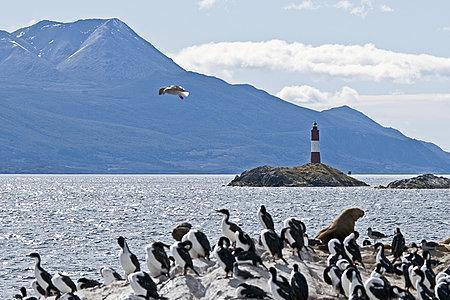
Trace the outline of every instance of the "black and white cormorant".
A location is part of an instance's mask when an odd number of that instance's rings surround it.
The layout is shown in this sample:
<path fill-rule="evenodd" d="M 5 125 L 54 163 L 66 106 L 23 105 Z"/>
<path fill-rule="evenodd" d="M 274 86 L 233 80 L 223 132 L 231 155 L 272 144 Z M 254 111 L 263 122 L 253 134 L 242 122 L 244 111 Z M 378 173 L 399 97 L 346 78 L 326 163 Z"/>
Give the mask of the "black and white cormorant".
<path fill-rule="evenodd" d="M 234 223 L 229 221 L 230 214 L 228 209 L 221 209 L 216 211 L 223 214 L 223 217 L 221 225 L 222 231 L 223 236 L 227 237 L 232 243 L 234 243 L 236 238 L 235 236 L 235 232 L 238 231 L 242 231 L 242 230 L 238 225 Z"/>
<path fill-rule="evenodd" d="M 181 267 L 183 270 L 183 275 L 187 275 L 187 270 L 190 269 L 198 276 L 200 276 L 199 274 L 194 268 L 192 259 L 188 251 L 192 248 L 192 244 L 189 240 L 184 242 L 176 242 L 170 246 L 170 251 L 173 258 L 175 262 L 175 265 Z"/>
<path fill-rule="evenodd" d="M 304 239 L 303 232 L 298 231 L 298 229 L 290 227 L 287 227 L 283 228 L 280 235 L 281 235 L 281 240 L 286 242 L 292 249 L 296 251 L 298 256 L 301 258 L 301 250 L 303 249 L 304 245 Z"/>
<path fill-rule="evenodd" d="M 45 296 L 46 294 L 45 290 L 39 285 L 37 280 L 35 279 L 34 279 L 31 284 L 32 289 L 36 292 L 35 293 L 41 296 Z"/>
<path fill-rule="evenodd" d="M 244 250 L 245 251 L 255 251 L 255 244 L 252 238 L 246 233 L 242 231 L 237 231 L 235 232 L 236 248 L 240 248 Z"/>
<path fill-rule="evenodd" d="M 277 270 L 273 267 L 272 266 L 269 270 L 270 274 L 270 279 L 269 277 L 268 283 L 269 289 L 272 295 L 275 300 L 290 300 L 291 298 L 291 287 L 289 281 L 283 276 L 277 276 Z"/>
<path fill-rule="evenodd" d="M 374 245 L 374 249 L 376 253 L 376 263 L 381 265 L 384 268 L 387 273 L 394 273 L 395 271 L 393 265 L 390 260 L 389 261 L 385 255 L 384 249 L 384 245 L 381 243 L 377 243 Z"/>
<path fill-rule="evenodd" d="M 342 286 L 341 282 L 342 272 L 336 265 L 330 265 L 324 269 L 323 275 L 325 283 L 332 286 L 334 291 L 335 291 L 337 298 L 341 295 L 345 295 Z"/>
<path fill-rule="evenodd" d="M 352 300 L 369 300 L 369 297 L 368 297 L 366 292 L 363 286 L 359 285 L 357 285 L 353 290 L 353 291 L 349 298 L 347 299 Z"/>
<path fill-rule="evenodd" d="M 365 268 L 362 258 L 359 245 L 358 245 L 356 240 L 358 239 L 359 235 L 358 231 L 354 231 L 344 239 L 343 246 L 344 244 L 344 249 L 348 257 L 352 263 L 360 262 L 359 263 L 363 266 L 361 267 Z"/>
<path fill-rule="evenodd" d="M 37 281 L 38 285 L 44 289 L 45 291 L 45 295 L 46 297 L 54 294 L 60 293 L 59 292 L 52 282 L 52 277 L 47 271 L 42 268 L 41 263 L 41 258 L 39 254 L 37 253 L 32 253 L 27 256 L 34 258 L 35 259 L 35 263 L 34 268 L 35 278 Z"/>
<path fill-rule="evenodd" d="M 119 255 L 119 260 L 122 268 L 123 268 L 126 277 L 130 274 L 135 272 L 140 271 L 140 264 L 136 256 L 130 250 L 124 237 L 120 236 L 117 241 L 117 242 L 121 249 Z"/>
<path fill-rule="evenodd" d="M 102 277 L 104 281 L 103 284 L 106 286 L 111 284 L 114 282 L 118 281 L 122 281 L 124 280 L 121 275 L 112 268 L 106 267 L 104 267 L 100 269 L 100 274 Z"/>
<path fill-rule="evenodd" d="M 366 280 L 364 284 L 365 289 L 366 293 L 370 300 L 381 300 L 390 299 L 390 289 L 391 285 L 383 275 L 384 268 L 381 264 L 377 264 L 376 269 L 372 272 L 371 277 Z"/>
<path fill-rule="evenodd" d="M 101 285 L 97 280 L 85 278 L 83 277 L 77 280 L 77 290 L 79 290 L 91 288 L 97 287 Z"/>
<path fill-rule="evenodd" d="M 306 225 L 301 220 L 292 217 L 285 219 L 283 222 L 283 226 L 284 228 L 289 227 L 294 228 L 301 232 L 306 233 Z"/>
<path fill-rule="evenodd" d="M 69 276 L 62 274 L 58 272 L 52 278 L 52 282 L 55 287 L 62 293 L 73 293 L 77 291 L 77 289 L 76 285 L 71 279 Z"/>
<path fill-rule="evenodd" d="M 370 226 L 367 231 L 367 236 L 374 241 L 374 243 L 381 239 L 387 238 L 388 236 L 378 231 L 374 231 Z"/>
<path fill-rule="evenodd" d="M 260 237 L 265 250 L 269 252 L 275 260 L 280 259 L 287 264 L 289 263 L 283 258 L 282 250 L 283 248 L 283 242 L 277 234 L 272 230 L 268 229 L 264 229 L 261 233 Z"/>
<path fill-rule="evenodd" d="M 148 273 L 141 271 L 139 271 L 134 273 L 130 274 L 128 279 L 130 283 L 132 289 L 135 295 L 139 297 L 142 297 L 147 300 L 150 299 L 167 299 L 159 295 L 157 290 L 157 286 Z"/>
<path fill-rule="evenodd" d="M 359 272 L 355 266 L 350 266 L 348 267 L 343 272 L 341 278 L 341 282 L 344 293 L 346 297 L 350 297 L 352 294 L 355 287 L 359 285 L 363 287 L 363 284 L 361 276 Z"/>
<path fill-rule="evenodd" d="M 404 237 L 400 230 L 400 228 L 396 228 L 392 242 L 391 246 L 392 250 L 391 251 L 394 258 L 393 261 L 394 262 L 399 259 L 400 259 L 406 249 L 406 242 Z"/>
<path fill-rule="evenodd" d="M 347 256 L 345 252 L 344 247 L 341 241 L 335 238 L 329 240 L 328 245 L 328 249 L 330 253 L 330 254 L 327 259 L 327 264 L 328 266 L 335 265 L 338 260 L 345 258 L 347 258 Z"/>
<path fill-rule="evenodd" d="M 170 249 L 170 245 L 165 244 L 161 242 L 155 242 L 146 247 L 146 261 L 149 271 L 150 275 L 155 278 L 159 277 L 164 274 L 169 279 L 170 265 L 170 261 L 166 252 L 164 248 Z"/>
<path fill-rule="evenodd" d="M 245 283 L 240 283 L 242 284 L 239 284 L 236 290 L 236 297 L 239 298 L 263 299 L 267 298 L 267 293 L 259 287 Z"/>
<path fill-rule="evenodd" d="M 414 276 L 418 276 L 418 280 L 416 280 L 416 287 L 415 285 L 417 292 L 418 300 L 434 300 L 435 298 L 433 291 L 428 288 L 425 284 L 425 276 L 424 272 L 417 267 L 414 267 L 413 270 Z"/>
<path fill-rule="evenodd" d="M 27 297 L 27 291 L 25 287 L 21 287 L 20 290 L 20 294 L 16 294 L 14 297 L 15 299 L 28 300 L 39 300 L 35 297 Z"/>
<path fill-rule="evenodd" d="M 294 300 L 307 300 L 309 295 L 308 286 L 307 280 L 306 279 L 303 274 L 299 271 L 299 267 L 298 264 L 294 264 L 293 267 L 290 278 L 291 292 L 291 299 Z"/>
<path fill-rule="evenodd" d="M 263 229 L 268 229 L 275 230 L 274 225 L 273 219 L 271 215 L 267 212 L 266 207 L 263 205 L 261 205 L 260 209 L 259 209 L 257 214 Z"/>
<path fill-rule="evenodd" d="M 238 248 L 234 251 L 233 255 L 234 255 L 237 262 L 241 264 L 250 264 L 254 266 L 258 266 L 259 265 L 263 267 L 264 269 L 268 270 L 268 269 L 264 264 L 261 258 L 256 252 L 252 251 L 245 251 L 240 248 Z"/>
<path fill-rule="evenodd" d="M 423 272 L 425 276 L 424 283 L 427 287 L 428 289 L 433 290 L 436 284 L 436 275 L 431 265 L 431 255 L 429 251 L 423 251 L 424 264 L 420 268 L 422 272 Z"/>
<path fill-rule="evenodd" d="M 391 298 L 401 300 L 415 300 L 415 297 L 407 290 L 406 290 L 394 285 L 395 286 L 391 286 L 390 291 Z"/>
<path fill-rule="evenodd" d="M 233 276 L 234 278 L 245 282 L 246 281 L 252 279 L 256 279 L 261 277 L 253 275 L 250 271 L 240 269 L 239 266 L 238 262 L 234 262 L 233 267 Z"/>
<path fill-rule="evenodd" d="M 228 278 L 229 274 L 229 273 L 233 272 L 233 267 L 236 260 L 231 251 L 226 245 L 227 239 L 226 237 L 221 237 L 218 242 L 214 250 L 215 255 L 219 264 L 224 270 L 226 274 L 225 278 Z"/>
<path fill-rule="evenodd" d="M 209 259 L 209 258 L 211 251 L 211 245 L 206 235 L 206 234 L 199 230 L 195 229 L 191 229 L 182 239 L 182 241 L 189 241 L 192 243 L 192 247 L 190 251 L 189 252 L 192 258 L 204 258 Z"/>
<path fill-rule="evenodd" d="M 438 300 L 449 300 L 450 298 L 450 283 L 445 281 L 439 281 L 435 288 L 435 296 L 436 296 Z"/>

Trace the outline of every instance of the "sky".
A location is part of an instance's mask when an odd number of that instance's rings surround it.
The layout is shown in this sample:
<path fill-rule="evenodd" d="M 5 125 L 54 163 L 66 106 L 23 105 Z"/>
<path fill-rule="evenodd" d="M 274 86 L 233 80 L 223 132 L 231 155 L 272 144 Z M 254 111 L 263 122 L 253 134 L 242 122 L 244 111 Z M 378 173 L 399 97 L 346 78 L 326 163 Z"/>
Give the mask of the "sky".
<path fill-rule="evenodd" d="M 450 0 L 421 1 L 415 0 L 179 0 L 131 0 L 127 1 L 99 0 L 58 1 L 54 0 L 26 1 L 4 0 L 0 12 L 0 29 L 11 31 L 33 24 L 43 19 L 65 22 L 89 18 L 120 18 L 139 34 L 186 69 L 219 77 L 231 83 L 248 83 L 295 104 L 318 110 L 347 105 L 359 110 L 383 125 L 396 128 L 411 137 L 435 143 L 450 153 L 450 17 Z"/>

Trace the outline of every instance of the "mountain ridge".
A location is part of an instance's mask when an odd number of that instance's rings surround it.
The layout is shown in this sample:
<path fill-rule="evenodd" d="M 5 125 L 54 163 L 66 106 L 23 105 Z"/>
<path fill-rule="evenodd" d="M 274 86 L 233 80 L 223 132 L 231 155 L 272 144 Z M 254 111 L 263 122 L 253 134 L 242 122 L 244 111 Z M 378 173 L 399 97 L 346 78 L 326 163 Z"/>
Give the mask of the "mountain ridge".
<path fill-rule="evenodd" d="M 14 60 L 23 59 L 20 70 L 0 69 L 0 119 L 9 121 L 0 130 L 0 156 L 5 159 L 0 164 L 0 173 L 235 173 L 261 165 L 275 165 L 284 166 L 304 164 L 309 160 L 310 127 L 313 121 L 318 121 L 321 132 L 321 148 L 323 161 L 340 169 L 366 173 L 417 172 L 450 172 L 450 154 L 433 144 L 414 140 L 393 129 L 382 126 L 361 113 L 347 106 L 335 108 L 320 112 L 294 105 L 247 84 L 231 85 L 221 79 L 184 70 L 118 19 L 94 19 L 67 23 L 44 21 L 8 34 L 27 47 L 33 43 L 32 55 L 27 58 L 23 52 L 0 40 L 0 67 L 10 56 L 11 51 L 15 53 Z M 158 87 L 180 83 L 192 93 L 186 100 L 181 101 L 174 97 L 157 95 Z M 33 64 L 41 61 L 45 63 L 41 72 L 33 72 Z"/>

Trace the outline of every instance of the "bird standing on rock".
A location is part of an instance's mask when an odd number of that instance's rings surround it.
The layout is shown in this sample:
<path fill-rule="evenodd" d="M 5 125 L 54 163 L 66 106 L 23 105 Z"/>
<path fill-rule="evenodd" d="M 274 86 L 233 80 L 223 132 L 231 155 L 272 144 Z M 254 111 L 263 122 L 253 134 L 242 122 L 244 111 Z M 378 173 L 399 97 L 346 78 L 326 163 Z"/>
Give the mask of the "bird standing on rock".
<path fill-rule="evenodd" d="M 269 270 L 270 274 L 270 279 L 269 277 L 268 283 L 269 289 L 272 295 L 275 300 L 291 300 L 291 287 L 288 280 L 283 276 L 281 274 L 278 278 L 277 274 L 277 270 L 273 267 L 272 266 Z"/>
<path fill-rule="evenodd" d="M 233 267 L 233 277 L 237 279 L 242 281 L 246 281 L 250 279 L 256 279 L 261 277 L 257 276 L 254 275 L 250 272 L 239 268 L 239 264 L 236 262 L 234 262 Z"/>
<path fill-rule="evenodd" d="M 221 209 L 216 211 L 223 214 L 223 217 L 221 225 L 222 231 L 223 236 L 227 237 L 232 243 L 235 243 L 236 239 L 235 232 L 238 231 L 242 231 L 242 230 L 239 226 L 234 223 L 229 221 L 230 214 L 228 209 Z"/>
<path fill-rule="evenodd" d="M 149 271 L 151 276 L 156 278 L 162 275 L 164 275 L 169 278 L 170 266 L 170 261 L 164 248 L 170 249 L 170 246 L 165 244 L 161 242 L 155 242 L 150 245 L 146 247 L 146 260 Z"/>
<path fill-rule="evenodd" d="M 298 264 L 294 264 L 290 279 L 291 289 L 291 299 L 294 300 L 307 300 L 309 295 L 308 286 L 306 279 L 303 274 L 300 273 Z"/>
<path fill-rule="evenodd" d="M 374 249 L 376 252 L 376 263 L 381 265 L 385 269 L 387 273 L 394 273 L 394 268 L 392 264 L 386 257 L 384 253 L 384 245 L 381 243 L 377 243 L 374 245 Z"/>
<path fill-rule="evenodd" d="M 120 281 L 124 280 L 119 273 L 114 270 L 114 269 L 106 267 L 102 267 L 100 270 L 100 273 L 103 279 L 104 279 L 104 283 L 102 283 L 106 286 L 112 284 L 113 282 Z"/>
<path fill-rule="evenodd" d="M 267 297 L 267 293 L 259 287 L 245 283 L 240 283 L 242 284 L 239 284 L 236 290 L 236 297 L 239 298 L 245 298 L 260 299 L 264 299 Z"/>
<path fill-rule="evenodd" d="M 128 246 L 124 237 L 120 236 L 117 241 L 121 249 L 119 255 L 119 259 L 121 266 L 125 272 L 125 276 L 128 277 L 129 274 L 140 271 L 140 264 L 136 256 L 130 250 Z"/>
<path fill-rule="evenodd" d="M 405 239 L 399 228 L 396 228 L 396 229 L 392 242 L 391 246 L 392 250 L 392 254 L 394 258 L 392 262 L 393 263 L 401 257 L 406 249 L 406 244 Z"/>
<path fill-rule="evenodd" d="M 45 270 L 41 267 L 41 258 L 39 254 L 37 253 L 32 253 L 27 256 L 34 258 L 35 260 L 35 264 L 34 269 L 35 277 L 39 286 L 43 288 L 45 291 L 45 297 L 47 297 L 53 294 L 58 294 L 59 292 L 52 282 L 52 276 Z"/>
<path fill-rule="evenodd" d="M 188 251 L 192 248 L 192 244 L 189 240 L 184 242 L 176 242 L 170 246 L 170 251 L 172 256 L 171 256 L 177 266 L 181 267 L 183 270 L 183 275 L 187 275 L 187 270 L 190 269 L 198 276 L 200 276 L 199 274 L 194 268 L 192 259 Z"/>
<path fill-rule="evenodd" d="M 367 233 L 368 237 L 372 239 L 374 242 L 375 244 L 378 240 L 382 239 L 387 238 L 387 235 L 384 234 L 378 231 L 373 231 L 371 227 L 369 227 Z"/>
<path fill-rule="evenodd" d="M 361 267 L 365 268 L 362 258 L 359 245 L 358 245 L 356 241 L 359 236 L 359 232 L 355 231 L 345 238 L 343 243 L 344 245 L 344 249 L 348 257 L 352 263 L 358 262 L 363 266 Z"/>
<path fill-rule="evenodd" d="M 157 286 L 152 279 L 148 273 L 141 271 L 140 271 L 130 274 L 128 279 L 135 295 L 139 297 L 143 297 L 145 300 L 154 299 L 167 299 L 164 297 L 159 296 L 157 290 Z"/>
<path fill-rule="evenodd" d="M 246 233 L 242 231 L 236 231 L 235 234 L 236 245 L 236 249 L 239 248 L 243 249 L 245 251 L 251 251 L 255 252 L 255 244 L 252 238 Z"/>
<path fill-rule="evenodd" d="M 228 238 L 224 237 L 221 237 L 218 242 L 214 250 L 215 255 L 219 264 L 224 270 L 226 274 L 225 278 L 228 278 L 229 274 L 229 273 L 233 271 L 234 264 L 236 260 L 235 259 L 235 258 L 231 252 L 228 247 L 230 245 L 226 245 Z"/>
<path fill-rule="evenodd" d="M 257 214 L 263 229 L 268 229 L 275 230 L 274 227 L 274 223 L 272 217 L 267 211 L 265 206 L 263 205 L 261 205 L 260 209 L 259 209 Z"/>
<path fill-rule="evenodd" d="M 55 287 L 62 293 L 73 293 L 78 290 L 75 284 L 72 280 L 71 280 L 69 276 L 61 274 L 62 273 L 56 273 L 52 278 L 52 282 Z"/>
<path fill-rule="evenodd" d="M 277 234 L 272 230 L 268 229 L 263 229 L 260 236 L 263 245 L 266 251 L 270 253 L 274 260 L 279 259 L 281 259 L 285 264 L 289 264 L 288 263 L 283 257 L 282 251 L 283 247 L 283 242 Z"/>
<path fill-rule="evenodd" d="M 210 254 L 211 250 L 211 246 L 209 241 L 207 237 L 203 232 L 196 229 L 191 229 L 182 239 L 183 242 L 188 240 L 192 243 L 192 247 L 190 251 L 189 251 L 192 258 L 205 258 L 209 259 Z"/>

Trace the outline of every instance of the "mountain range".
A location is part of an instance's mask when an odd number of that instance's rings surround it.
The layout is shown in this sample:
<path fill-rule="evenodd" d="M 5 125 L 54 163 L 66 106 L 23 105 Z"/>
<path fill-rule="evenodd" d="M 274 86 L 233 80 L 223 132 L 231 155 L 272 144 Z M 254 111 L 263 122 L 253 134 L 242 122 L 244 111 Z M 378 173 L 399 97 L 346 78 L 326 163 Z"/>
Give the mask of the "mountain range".
<path fill-rule="evenodd" d="M 0 31 L 0 173 L 235 173 L 260 165 L 289 166 L 303 164 L 309 160 L 311 123 L 319 122 L 322 161 L 343 170 L 364 173 L 395 173 L 450 172 L 450 154 L 433 144 L 409 138 L 397 130 L 384 127 L 352 108 L 345 106 L 319 112 L 291 104 L 249 85 L 232 85 L 220 79 L 184 70 L 118 19 L 91 19 L 68 23 L 46 21 L 12 32 Z M 159 87 L 179 83 L 192 94 L 184 101 L 172 96 L 158 96 Z"/>

